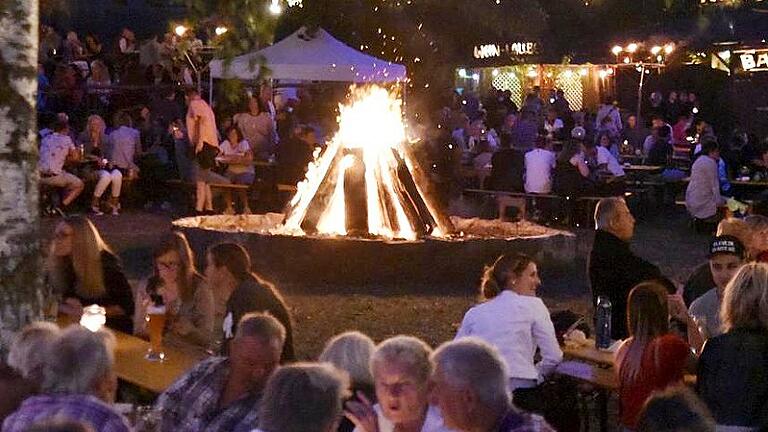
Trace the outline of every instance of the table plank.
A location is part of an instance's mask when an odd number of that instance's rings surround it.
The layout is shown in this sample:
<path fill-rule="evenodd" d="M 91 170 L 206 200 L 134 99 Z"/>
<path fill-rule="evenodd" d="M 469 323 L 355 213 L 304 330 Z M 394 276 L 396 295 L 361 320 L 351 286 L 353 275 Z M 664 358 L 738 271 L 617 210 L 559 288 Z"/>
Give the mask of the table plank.
<path fill-rule="evenodd" d="M 115 357 L 115 372 L 120 379 L 156 393 L 161 393 L 169 387 L 182 375 L 207 356 L 203 351 L 195 348 L 176 345 L 167 345 L 163 348 L 166 355 L 164 362 L 154 362 L 146 360 L 144 356 L 149 348 L 148 342 L 134 336 L 112 330 L 117 342 Z"/>
<path fill-rule="evenodd" d="M 600 365 L 611 367 L 614 365 L 614 353 L 609 351 L 599 350 L 595 347 L 595 342 L 593 339 L 589 339 L 585 345 L 566 345 L 561 347 L 565 357 L 593 363 Z"/>
<path fill-rule="evenodd" d="M 563 361 L 557 367 L 554 373 L 572 378 L 582 382 L 591 384 L 603 389 L 613 391 L 618 390 L 619 386 L 618 379 L 612 367 L 606 368 L 600 367 L 596 365 L 578 361 Z"/>

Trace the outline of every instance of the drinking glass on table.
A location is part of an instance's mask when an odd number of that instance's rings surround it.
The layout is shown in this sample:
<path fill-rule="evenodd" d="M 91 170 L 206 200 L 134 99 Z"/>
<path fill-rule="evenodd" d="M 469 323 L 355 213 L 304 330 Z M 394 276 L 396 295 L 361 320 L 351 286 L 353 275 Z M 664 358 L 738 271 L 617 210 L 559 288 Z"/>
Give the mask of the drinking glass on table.
<path fill-rule="evenodd" d="M 165 358 L 165 354 L 163 350 L 162 342 L 163 334 L 166 322 L 166 309 L 165 305 L 153 303 L 148 306 L 145 319 L 147 323 L 147 331 L 149 335 L 150 344 L 150 348 L 145 356 L 146 359 L 152 361 L 163 361 Z"/>

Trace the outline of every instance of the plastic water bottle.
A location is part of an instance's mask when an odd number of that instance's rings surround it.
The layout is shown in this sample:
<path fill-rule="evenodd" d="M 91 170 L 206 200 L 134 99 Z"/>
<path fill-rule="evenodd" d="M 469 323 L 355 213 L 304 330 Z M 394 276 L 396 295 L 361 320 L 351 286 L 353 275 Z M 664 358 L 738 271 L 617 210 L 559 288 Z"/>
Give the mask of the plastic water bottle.
<path fill-rule="evenodd" d="M 597 301 L 596 314 L 596 348 L 601 349 L 608 349 L 611 344 L 611 313 L 612 305 L 608 297 L 603 296 L 599 296 Z"/>

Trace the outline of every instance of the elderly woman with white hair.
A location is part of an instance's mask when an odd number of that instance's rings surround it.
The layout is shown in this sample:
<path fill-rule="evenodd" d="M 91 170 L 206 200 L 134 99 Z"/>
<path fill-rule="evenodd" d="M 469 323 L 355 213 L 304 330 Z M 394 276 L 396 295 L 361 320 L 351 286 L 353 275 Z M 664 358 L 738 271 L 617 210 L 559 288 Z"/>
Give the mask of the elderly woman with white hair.
<path fill-rule="evenodd" d="M 61 336 L 53 343 L 45 356 L 45 366 L 40 394 L 26 399 L 17 411 L 4 420 L 2 432 L 22 432 L 35 423 L 56 418 L 64 418 L 81 421 L 99 432 L 130 432 L 127 420 L 110 406 L 114 401 L 117 385 L 117 380 L 114 370 L 114 353 L 115 337 L 107 331 L 92 332 L 80 326 L 71 326 L 62 332 Z"/>
<path fill-rule="evenodd" d="M 325 347 L 318 360 L 322 362 L 329 363 L 348 374 L 351 382 L 351 393 L 353 398 L 359 391 L 370 401 L 375 401 L 375 393 L 372 374 L 370 368 L 370 360 L 375 348 L 375 343 L 366 335 L 357 331 L 348 331 L 335 336 L 326 343 Z M 338 428 L 338 432 L 350 432 L 354 430 L 354 424 L 348 418 L 343 418 Z"/>
<path fill-rule="evenodd" d="M 5 417 L 18 409 L 23 400 L 38 391 L 42 381 L 45 353 L 58 338 L 60 331 L 56 325 L 46 322 L 35 322 L 22 329 L 16 336 L 10 348 L 7 365 L 0 364 L 0 413 L 0 425 Z"/>
<path fill-rule="evenodd" d="M 507 385 L 508 381 L 507 367 L 499 352 L 492 346 L 478 338 L 468 337 L 460 340 L 446 343 L 439 347 L 432 356 L 435 368 L 432 378 L 432 399 L 442 410 L 445 426 L 457 431 L 495 431 L 502 432 L 525 431 L 538 431 L 542 432 L 555 431 L 539 416 L 522 412 L 512 405 Z"/>
<path fill-rule="evenodd" d="M 377 346 L 370 363 L 375 385 L 375 391 L 378 403 L 374 405 L 361 393 L 356 394 L 361 400 L 346 402 L 346 415 L 356 426 L 356 432 L 390 432 L 394 431 L 413 432 L 439 432 L 451 430 L 444 426 L 442 416 L 438 408 L 429 404 L 429 388 L 428 381 L 433 368 L 429 358 L 432 350 L 429 346 L 418 338 L 407 336 L 397 336 L 386 340 Z"/>
<path fill-rule="evenodd" d="M 348 380 L 344 373 L 329 364 L 297 363 L 277 370 L 270 378 L 261 401 L 259 427 L 255 432 L 332 432 L 337 429 L 343 408 L 342 404 L 347 392 Z"/>

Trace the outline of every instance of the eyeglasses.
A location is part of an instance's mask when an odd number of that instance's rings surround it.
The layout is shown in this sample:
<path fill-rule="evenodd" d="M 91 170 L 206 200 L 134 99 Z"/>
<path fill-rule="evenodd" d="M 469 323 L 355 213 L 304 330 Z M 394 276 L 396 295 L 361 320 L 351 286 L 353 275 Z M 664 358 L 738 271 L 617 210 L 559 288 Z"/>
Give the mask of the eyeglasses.
<path fill-rule="evenodd" d="M 166 269 L 167 270 L 171 270 L 176 269 L 180 267 L 181 263 L 173 261 L 174 262 L 157 262 L 157 266 L 160 268 Z"/>

